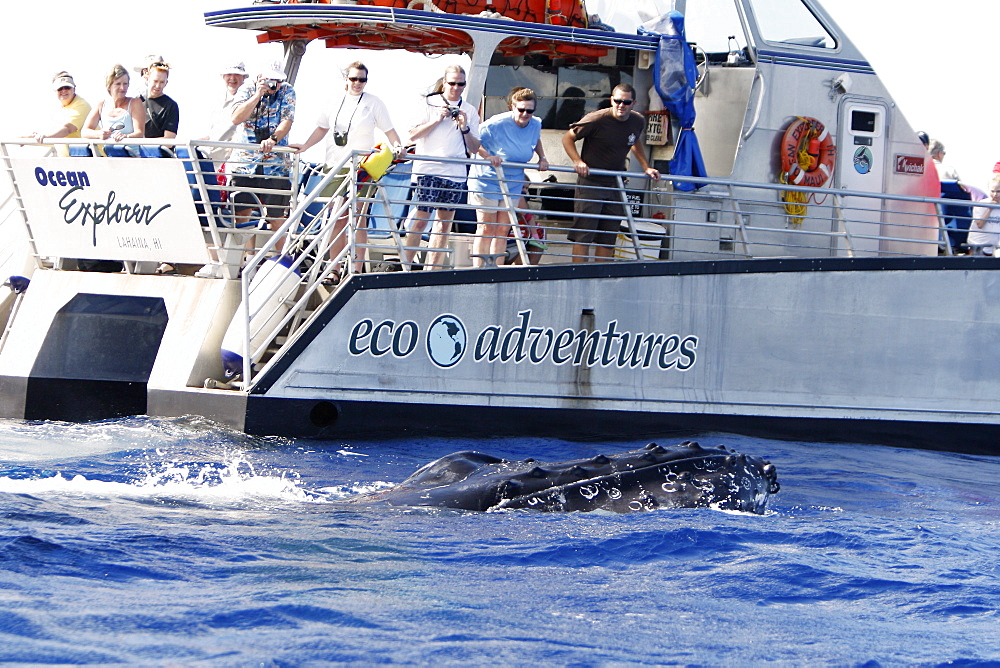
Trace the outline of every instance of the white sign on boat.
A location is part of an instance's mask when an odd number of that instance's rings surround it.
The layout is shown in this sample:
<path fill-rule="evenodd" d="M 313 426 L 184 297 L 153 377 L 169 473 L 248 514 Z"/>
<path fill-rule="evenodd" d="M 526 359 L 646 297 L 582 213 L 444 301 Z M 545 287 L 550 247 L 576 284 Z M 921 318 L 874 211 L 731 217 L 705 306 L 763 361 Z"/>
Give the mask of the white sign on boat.
<path fill-rule="evenodd" d="M 204 263 L 209 259 L 204 236 L 198 220 L 182 164 L 174 160 L 143 159 L 141 170 L 136 169 L 138 158 L 101 159 L 55 158 L 12 159 L 11 163 L 29 219 L 37 252 L 43 256 L 138 261 Z"/>

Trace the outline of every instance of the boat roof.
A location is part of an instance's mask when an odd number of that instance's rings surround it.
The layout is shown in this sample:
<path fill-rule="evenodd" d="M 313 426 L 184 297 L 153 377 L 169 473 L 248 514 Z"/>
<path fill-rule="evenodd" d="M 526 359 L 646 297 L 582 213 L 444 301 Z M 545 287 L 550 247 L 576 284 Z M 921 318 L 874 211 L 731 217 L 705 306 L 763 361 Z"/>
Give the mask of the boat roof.
<path fill-rule="evenodd" d="M 297 40 L 323 40 L 328 48 L 401 49 L 426 53 L 456 54 L 471 53 L 473 46 L 470 31 L 508 34 L 496 51 L 502 56 L 542 55 L 574 62 L 595 61 L 615 48 L 655 50 L 656 42 L 654 37 L 571 26 L 405 9 L 392 7 L 319 4 L 267 4 L 209 12 L 205 14 L 206 25 L 260 31 L 257 40 L 261 43 Z"/>

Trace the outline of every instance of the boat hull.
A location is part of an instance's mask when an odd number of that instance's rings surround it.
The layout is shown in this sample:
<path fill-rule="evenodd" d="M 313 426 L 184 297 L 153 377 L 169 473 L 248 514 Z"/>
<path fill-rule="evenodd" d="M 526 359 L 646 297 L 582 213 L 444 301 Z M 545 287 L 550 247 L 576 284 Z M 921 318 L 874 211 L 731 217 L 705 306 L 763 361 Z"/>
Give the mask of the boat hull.
<path fill-rule="evenodd" d="M 202 415 L 251 433 L 321 438 L 374 438 L 421 434 L 561 436 L 571 438 L 646 437 L 714 430 L 813 440 L 849 440 L 1000 454 L 1000 363 L 989 351 L 1000 336 L 1000 313 L 990 298 L 1000 286 L 1000 264 L 990 258 L 830 259 L 701 262 L 646 262 L 354 275 L 256 376 L 250 391 L 202 389 L 200 379 L 216 370 L 221 331 L 238 298 L 236 282 L 164 277 L 90 276 L 73 272 L 45 272 L 31 288 L 0 359 L 0 404 L 6 417 L 37 419 L 98 419 L 120 415 L 135 403 L 137 381 L 147 394 L 146 413 L 153 415 Z M 104 367 L 79 355 L 80 338 L 64 337 L 65 351 L 52 350 L 59 313 L 80 294 L 162 299 L 167 317 L 158 338 L 144 346 L 147 370 L 114 377 L 116 355 Z M 49 370 L 54 358 L 90 363 L 83 375 Z M 94 377 L 117 381 L 85 395 L 73 384 Z M 216 317 L 191 318 L 209 301 L 214 302 Z M 77 414 L 64 412 L 67 395 L 81 399 Z M 122 339 L 106 343 L 124 349 L 133 341 L 134 327 Z"/>
<path fill-rule="evenodd" d="M 326 437 L 410 433 L 524 433 L 590 437 L 711 429 L 817 439 L 845 438 L 978 451 L 993 449 L 1000 427 L 999 364 L 986 351 L 1000 336 L 1000 314 L 991 303 L 1000 275 L 989 259 L 834 259 L 657 263 L 519 268 L 480 271 L 366 275 L 352 278 L 290 347 L 261 374 L 247 401 L 247 431 Z M 950 434 L 955 443 L 940 444 L 941 434 Z"/>

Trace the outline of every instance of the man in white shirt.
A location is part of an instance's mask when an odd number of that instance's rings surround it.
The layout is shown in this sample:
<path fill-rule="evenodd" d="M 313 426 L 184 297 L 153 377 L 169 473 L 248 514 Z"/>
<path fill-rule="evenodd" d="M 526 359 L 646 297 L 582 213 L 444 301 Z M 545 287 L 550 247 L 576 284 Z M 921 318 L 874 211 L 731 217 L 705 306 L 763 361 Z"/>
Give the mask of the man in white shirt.
<path fill-rule="evenodd" d="M 466 72 L 458 64 L 447 67 L 439 89 L 425 98 L 425 113 L 422 121 L 410 130 L 410 137 L 416 141 L 416 154 L 464 159 L 479 149 L 479 128 L 480 120 L 477 109 L 462 98 L 466 83 Z M 412 169 L 417 178 L 416 194 L 406 226 L 407 232 L 403 262 L 410 266 L 420 244 L 420 238 L 432 211 L 437 213 L 429 243 L 429 248 L 442 248 L 446 242 L 455 213 L 454 205 L 459 202 L 466 187 L 466 164 L 418 161 Z M 442 267 L 443 255 L 440 251 L 429 251 L 424 262 L 425 268 L 432 269 Z"/>
<path fill-rule="evenodd" d="M 329 107 L 319 115 L 316 128 L 304 143 L 291 145 L 301 152 L 307 150 L 326 137 L 324 172 L 337 168 L 339 173 L 319 195 L 329 198 L 337 191 L 344 179 L 354 168 L 353 164 L 341 164 L 354 151 L 371 151 L 375 144 L 375 129 L 380 130 L 391 143 L 394 153 L 399 154 L 401 141 L 393 126 L 386 106 L 381 99 L 364 91 L 369 77 L 369 69 L 362 62 L 353 62 L 345 69 L 345 89 L 333 99 Z M 347 238 L 343 231 L 348 218 L 346 214 L 337 221 L 333 235 L 330 257 L 335 258 L 342 252 L 347 243 Z M 364 246 L 367 242 L 367 229 L 359 228 L 356 232 L 356 244 L 360 251 L 354 261 L 356 273 L 361 271 L 364 257 Z M 371 189 L 360 191 L 362 196 L 371 196 Z"/>
<path fill-rule="evenodd" d="M 208 136 L 202 138 L 213 141 L 224 142 L 235 142 L 237 125 L 232 122 L 232 106 L 237 92 L 248 76 L 245 69 L 244 63 L 240 61 L 223 68 L 220 74 L 224 82 L 225 90 L 221 106 L 217 107 L 213 115 L 211 127 Z M 206 150 L 215 163 L 217 171 L 228 158 L 231 149 L 220 147 L 214 147 Z"/>

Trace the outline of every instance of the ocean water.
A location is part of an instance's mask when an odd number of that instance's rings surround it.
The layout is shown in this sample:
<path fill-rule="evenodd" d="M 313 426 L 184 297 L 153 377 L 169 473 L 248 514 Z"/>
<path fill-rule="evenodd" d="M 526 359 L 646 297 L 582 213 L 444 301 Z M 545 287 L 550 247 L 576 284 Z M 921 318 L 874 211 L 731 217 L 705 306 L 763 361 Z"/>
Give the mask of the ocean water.
<path fill-rule="evenodd" d="M 567 459 L 632 449 L 644 442 L 584 443 L 531 439 L 318 442 L 247 437 L 199 420 L 138 418 L 83 425 L 0 421 L 0 661 L 25 663 L 236 666 L 335 663 L 634 665 L 864 664 L 981 665 L 1000 662 L 1000 459 L 855 444 L 785 442 L 709 433 L 697 438 L 705 446 L 722 444 L 768 458 L 777 466 L 782 487 L 763 516 L 699 509 L 618 515 L 607 513 L 464 512 L 449 510 L 343 506 L 340 499 L 401 480 L 422 464 L 455 450 L 474 449 L 509 458 Z"/>

